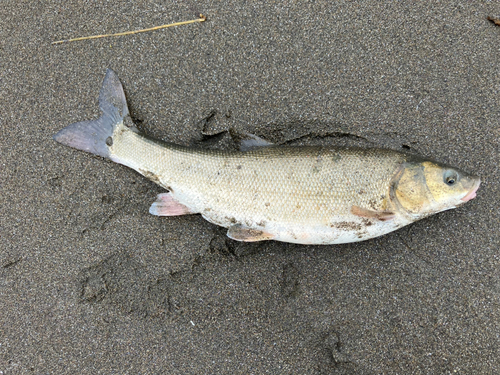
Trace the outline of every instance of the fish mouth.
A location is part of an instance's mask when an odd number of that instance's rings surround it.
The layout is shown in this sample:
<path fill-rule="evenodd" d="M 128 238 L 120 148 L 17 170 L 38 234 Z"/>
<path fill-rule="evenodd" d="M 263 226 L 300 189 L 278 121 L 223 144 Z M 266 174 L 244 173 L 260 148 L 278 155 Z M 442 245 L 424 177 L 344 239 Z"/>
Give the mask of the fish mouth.
<path fill-rule="evenodd" d="M 466 202 L 476 197 L 476 193 L 480 185 L 481 181 L 479 178 L 478 178 L 476 182 L 470 192 L 466 194 L 462 199 L 461 197 L 461 201 Z"/>

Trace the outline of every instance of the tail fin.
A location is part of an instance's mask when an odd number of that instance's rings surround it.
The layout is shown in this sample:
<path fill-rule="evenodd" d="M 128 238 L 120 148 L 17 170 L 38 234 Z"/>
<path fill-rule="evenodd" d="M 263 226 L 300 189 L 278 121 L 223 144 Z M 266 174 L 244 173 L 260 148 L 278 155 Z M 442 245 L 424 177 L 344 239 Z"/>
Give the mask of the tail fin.
<path fill-rule="evenodd" d="M 103 113 L 99 119 L 92 121 L 86 121 L 74 123 L 63 129 L 53 136 L 54 140 L 62 144 L 104 157 L 110 157 L 109 148 L 112 144 L 112 137 L 117 127 L 122 126 L 125 119 L 129 113 L 123 88 L 116 73 L 108 69 L 101 88 L 99 98 L 99 106 Z"/>

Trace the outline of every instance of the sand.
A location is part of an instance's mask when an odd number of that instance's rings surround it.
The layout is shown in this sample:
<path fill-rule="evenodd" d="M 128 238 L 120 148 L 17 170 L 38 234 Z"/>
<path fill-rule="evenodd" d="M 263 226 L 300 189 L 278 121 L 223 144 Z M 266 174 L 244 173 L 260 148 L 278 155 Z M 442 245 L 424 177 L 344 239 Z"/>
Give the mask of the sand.
<path fill-rule="evenodd" d="M 500 279 L 499 148 L 500 28 L 485 18 L 500 15 L 499 2 L 380 2 L 168 1 L 108 2 L 3 0 L 0 15 L 0 374 L 491 374 L 500 373 Z M 478 174 L 484 180 L 475 200 L 458 209 L 439 214 L 383 237 L 355 244 L 328 246 L 303 246 L 274 242 L 243 244 L 226 239 L 225 231 L 195 215 L 163 219 L 148 214 L 148 207 L 162 189 L 126 167 L 56 144 L 51 136 L 69 123 L 98 117 L 97 97 L 107 67 L 114 69 L 123 82 L 133 118 L 143 131 L 162 140 L 202 147 L 234 147 L 226 130 L 231 128 L 256 134 L 278 144 L 354 144 L 408 150 Z M 202 12 L 208 21 L 139 35 L 52 45 L 52 41 L 87 35 L 133 30 L 196 18 Z"/>

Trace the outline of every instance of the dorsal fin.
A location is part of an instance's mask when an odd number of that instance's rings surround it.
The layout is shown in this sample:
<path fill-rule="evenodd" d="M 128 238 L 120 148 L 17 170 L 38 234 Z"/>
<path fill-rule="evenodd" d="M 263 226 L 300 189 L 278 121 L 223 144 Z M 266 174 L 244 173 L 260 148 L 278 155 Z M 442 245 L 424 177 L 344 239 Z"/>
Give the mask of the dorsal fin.
<path fill-rule="evenodd" d="M 240 151 L 247 151 L 262 147 L 267 147 L 274 146 L 274 144 L 263 139 L 255 135 L 249 133 L 239 132 L 233 129 L 229 130 L 231 136 L 235 142 L 239 144 Z"/>

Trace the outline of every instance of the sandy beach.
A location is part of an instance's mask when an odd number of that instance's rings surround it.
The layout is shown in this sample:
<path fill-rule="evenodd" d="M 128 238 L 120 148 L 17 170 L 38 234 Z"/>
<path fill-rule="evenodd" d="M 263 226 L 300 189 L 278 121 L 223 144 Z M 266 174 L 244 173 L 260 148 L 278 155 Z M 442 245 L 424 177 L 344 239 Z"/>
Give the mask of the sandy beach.
<path fill-rule="evenodd" d="M 500 169 L 500 27 L 485 19 L 489 16 L 500 18 L 499 2 L 262 1 L 135 1 L 3 1 L 0 15 L 0 374 L 500 374 Z M 212 225 L 198 215 L 162 218 L 149 215 L 148 208 L 162 189 L 127 167 L 55 143 L 51 136 L 68 124 L 99 117 L 98 95 L 107 67 L 116 71 L 124 86 L 132 118 L 146 135 L 192 147 L 235 148 L 228 129 L 252 133 L 277 144 L 298 145 L 332 144 L 390 148 L 419 154 L 477 174 L 483 181 L 476 198 L 460 208 L 435 215 L 390 234 L 368 241 L 346 245 L 308 246 L 276 242 L 240 243 L 226 238 L 226 230 Z M 53 41 L 75 37 L 135 30 L 197 18 L 201 12 L 207 21 L 146 33 L 53 45 Z"/>

